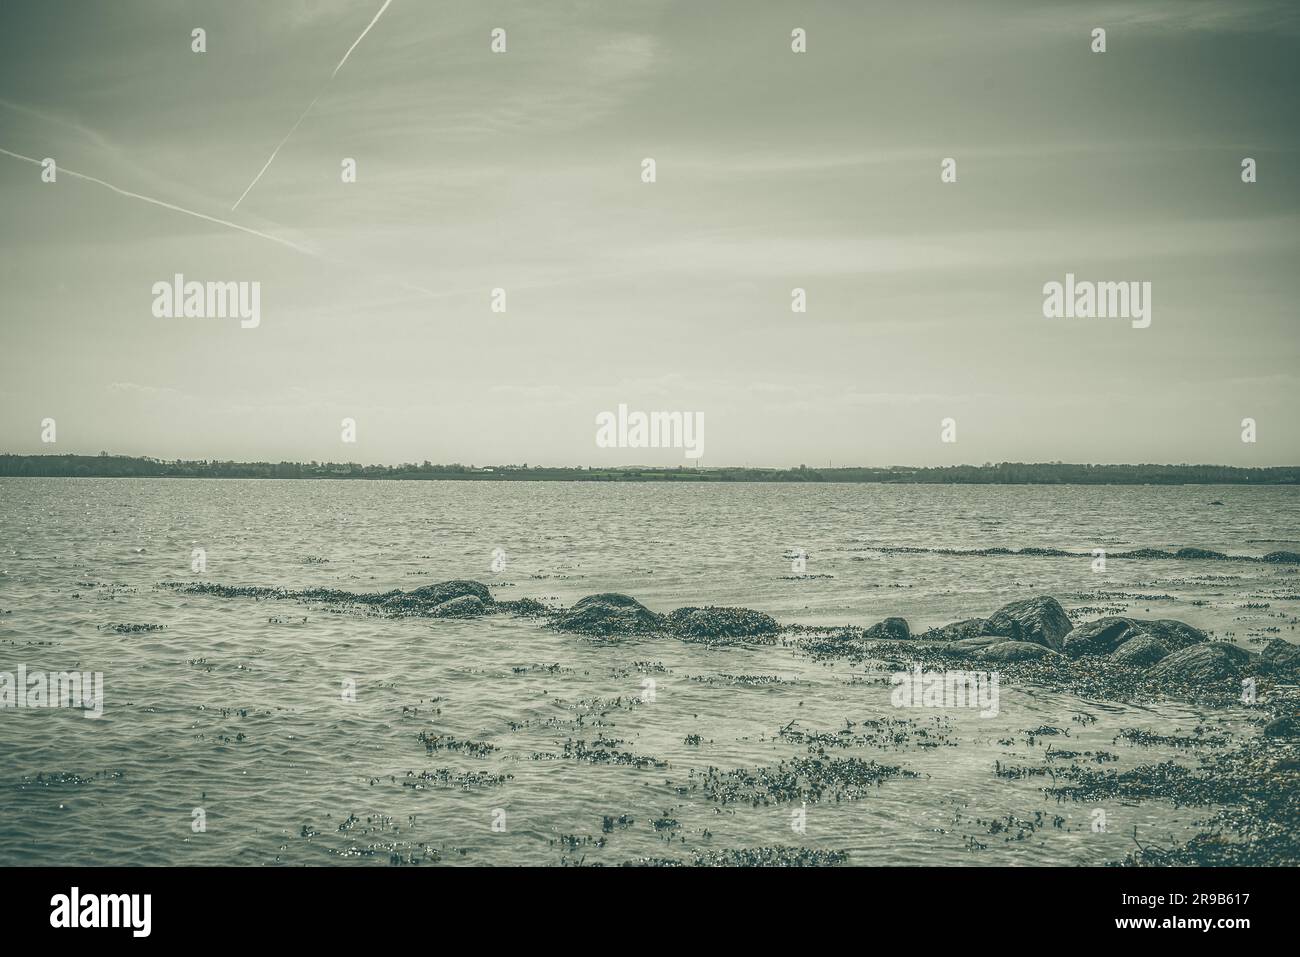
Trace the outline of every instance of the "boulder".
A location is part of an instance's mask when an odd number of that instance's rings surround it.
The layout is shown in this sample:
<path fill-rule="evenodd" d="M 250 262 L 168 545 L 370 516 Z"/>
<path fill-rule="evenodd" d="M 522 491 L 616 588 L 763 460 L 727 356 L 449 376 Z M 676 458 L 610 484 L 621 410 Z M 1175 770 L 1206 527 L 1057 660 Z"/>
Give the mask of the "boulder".
<path fill-rule="evenodd" d="M 1107 655 L 1113 652 L 1121 645 L 1139 633 L 1137 624 L 1132 618 L 1112 616 L 1102 618 L 1076 626 L 1066 635 L 1062 643 L 1062 651 L 1071 658 L 1094 655 Z"/>
<path fill-rule="evenodd" d="M 480 616 L 486 613 L 487 607 L 477 595 L 462 595 L 439 604 L 432 609 L 430 614 L 435 617 L 473 617 Z"/>
<path fill-rule="evenodd" d="M 1208 636 L 1204 631 L 1180 621 L 1169 619 L 1150 620 L 1134 619 L 1142 632 L 1159 640 L 1171 651 L 1177 650 L 1208 641 Z"/>
<path fill-rule="evenodd" d="M 636 599 L 617 593 L 602 593 L 583 597 L 570 608 L 560 612 L 555 622 L 555 626 L 563 630 L 605 636 L 611 636 L 648 633 L 662 628 L 663 622 L 662 617 L 650 611 Z"/>
<path fill-rule="evenodd" d="M 1005 636 L 1013 640 L 1029 641 L 1059 652 L 1063 638 L 1073 629 L 1073 624 L 1059 603 L 1053 598 L 1046 596 L 1037 596 L 1006 604 L 990 617 L 985 627 L 985 634 Z"/>
<path fill-rule="evenodd" d="M 1193 682 L 1216 681 L 1228 678 L 1239 678 L 1252 656 L 1250 652 L 1235 645 L 1222 642 L 1206 642 L 1175 651 L 1155 665 L 1150 672 L 1151 676 Z"/>
<path fill-rule="evenodd" d="M 906 640 L 911 638 L 909 623 L 902 617 L 889 617 L 870 627 L 863 635 L 864 639 L 873 640 Z"/>
<path fill-rule="evenodd" d="M 494 600 L 487 586 L 479 582 L 470 580 L 452 580 L 420 587 L 407 594 L 434 605 L 440 605 L 453 599 L 472 595 L 485 605 L 492 604 Z"/>
<path fill-rule="evenodd" d="M 954 641 L 981 636 L 987 623 L 987 619 L 981 618 L 973 618 L 930 629 L 917 636 L 919 640 L 938 641 Z"/>
<path fill-rule="evenodd" d="M 1001 640 L 986 647 L 979 654 L 980 659 L 1006 662 L 1059 657 L 1058 653 L 1043 645 L 1027 641 Z"/>
<path fill-rule="evenodd" d="M 741 639 L 770 635 L 779 631 L 779 625 L 770 615 L 744 608 L 718 607 L 685 607 L 676 609 L 667 616 L 667 622 L 672 631 L 681 637 L 703 639 Z"/>
<path fill-rule="evenodd" d="M 1143 667 L 1152 665 L 1166 658 L 1170 653 L 1166 645 L 1158 639 L 1145 633 L 1140 633 L 1130 638 L 1108 655 L 1109 659 L 1124 664 Z"/>
<path fill-rule="evenodd" d="M 1300 671 L 1300 646 L 1293 644 L 1282 639 L 1273 639 L 1264 649 L 1261 655 L 1262 659 L 1275 671 L 1283 673 L 1290 673 Z"/>

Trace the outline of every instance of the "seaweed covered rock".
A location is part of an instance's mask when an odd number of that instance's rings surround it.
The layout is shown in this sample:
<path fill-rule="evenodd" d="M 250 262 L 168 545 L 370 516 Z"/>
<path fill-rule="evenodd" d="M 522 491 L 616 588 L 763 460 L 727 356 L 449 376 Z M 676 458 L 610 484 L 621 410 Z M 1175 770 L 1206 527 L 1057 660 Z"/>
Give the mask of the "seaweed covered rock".
<path fill-rule="evenodd" d="M 487 607 L 477 595 L 467 594 L 443 602 L 437 605 L 430 611 L 430 615 L 437 617 L 476 617 L 487 613 Z"/>
<path fill-rule="evenodd" d="M 583 597 L 570 608 L 560 612 L 555 622 L 555 626 L 563 630 L 610 637 L 622 635 L 643 634 L 662 629 L 663 619 L 635 599 L 618 593 L 602 593 Z"/>
<path fill-rule="evenodd" d="M 1261 732 L 1264 736 L 1292 738 L 1300 737 L 1300 715 L 1286 715 L 1275 719 L 1266 724 Z"/>
<path fill-rule="evenodd" d="M 1171 651 L 1178 650 L 1208 641 L 1208 635 L 1200 629 L 1177 620 L 1169 619 L 1150 620 L 1135 619 L 1141 632 L 1157 639 Z"/>
<path fill-rule="evenodd" d="M 1155 677 L 1192 682 L 1216 681 L 1228 678 L 1239 678 L 1252 657 L 1250 652 L 1235 645 L 1219 642 L 1206 642 L 1175 651 L 1152 668 L 1150 674 Z"/>
<path fill-rule="evenodd" d="M 863 639 L 874 640 L 907 640 L 911 638 L 910 626 L 904 618 L 898 617 L 888 617 L 864 631 Z"/>
<path fill-rule="evenodd" d="M 479 582 L 471 580 L 451 580 L 421 587 L 405 594 L 413 596 L 424 602 L 437 606 L 454 599 L 466 596 L 473 596 L 485 605 L 491 605 L 494 600 L 487 586 Z"/>
<path fill-rule="evenodd" d="M 1293 644 L 1282 639 L 1273 639 L 1264 649 L 1261 655 L 1262 660 L 1269 665 L 1272 670 L 1285 674 L 1300 672 L 1300 646 Z"/>
<path fill-rule="evenodd" d="M 1167 657 L 1171 652 L 1159 638 L 1143 633 L 1139 633 L 1122 644 L 1108 655 L 1109 659 L 1124 664 L 1141 667 L 1153 665 Z"/>
<path fill-rule="evenodd" d="M 1140 632 L 1136 621 L 1126 617 L 1110 616 L 1082 624 L 1071 630 L 1065 637 L 1062 643 L 1062 652 L 1073 658 L 1095 655 L 1108 655 Z"/>
<path fill-rule="evenodd" d="M 1292 564 L 1300 564 L 1300 553 L 1289 551 L 1273 551 L 1262 556 L 1261 561 L 1269 563 Z"/>
<path fill-rule="evenodd" d="M 1027 641 L 1005 640 L 999 640 L 983 649 L 979 654 L 980 658 L 985 660 L 1009 662 L 1014 661 L 1033 660 L 1058 657 L 1058 653 L 1043 645 Z"/>
<path fill-rule="evenodd" d="M 760 637 L 774 634 L 779 631 L 779 625 L 772 617 L 763 613 L 743 608 L 709 606 L 701 608 L 695 607 L 677 608 L 666 617 L 671 630 L 680 637 L 699 639 L 739 639 Z"/>
<path fill-rule="evenodd" d="M 1192 560 L 1225 560 L 1228 556 L 1221 552 L 1197 547 L 1185 547 L 1177 550 L 1174 557 L 1179 559 Z"/>
<path fill-rule="evenodd" d="M 988 619 L 980 618 L 972 618 L 929 629 L 917 636 L 918 640 L 935 641 L 958 641 L 983 635 Z"/>
<path fill-rule="evenodd" d="M 1059 651 L 1064 638 L 1073 628 L 1072 622 L 1057 600 L 1048 596 L 1037 596 L 1009 603 L 1001 608 L 990 617 L 985 627 L 985 634 L 1004 636 L 1013 640 L 1028 641 Z"/>

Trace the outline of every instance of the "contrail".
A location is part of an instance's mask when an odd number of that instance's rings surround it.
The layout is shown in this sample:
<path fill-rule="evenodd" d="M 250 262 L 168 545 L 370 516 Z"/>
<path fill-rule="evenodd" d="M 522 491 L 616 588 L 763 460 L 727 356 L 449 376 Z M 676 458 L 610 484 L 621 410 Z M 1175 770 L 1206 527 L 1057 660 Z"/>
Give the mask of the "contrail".
<path fill-rule="evenodd" d="M 389 6 L 392 0 L 385 0 L 385 1 L 373 19 L 349 48 L 331 74 L 331 79 L 337 74 L 353 51 L 361 41 L 368 33 Z"/>
<path fill-rule="evenodd" d="M 121 188 L 96 177 L 74 171 L 58 165 L 57 173 L 99 185 L 119 195 L 138 200 L 169 210 L 232 229 L 275 243 L 322 262 L 344 268 L 353 268 L 356 264 L 332 259 L 306 247 L 286 239 L 226 220 L 182 207 L 171 203 Z M 390 278 L 396 285 L 425 297 L 446 298 L 449 293 L 440 293 L 401 279 Z M 43 165 L 41 161 L 0 147 L 1 154 L 39 166 Z"/>
<path fill-rule="evenodd" d="M 298 118 L 285 136 L 276 147 L 266 162 L 232 207 L 232 211 L 236 209 L 264 174 L 276 157 L 281 148 L 286 144 L 298 127 L 318 101 L 321 94 L 318 94 Z M 330 75 L 329 80 L 333 79 L 362 40 L 370 31 L 393 0 L 386 0 L 374 17 L 348 49 Z"/>
<path fill-rule="evenodd" d="M 77 172 L 62 166 L 56 166 L 57 173 L 100 185 L 118 194 L 239 231 L 286 247 L 314 258 L 321 258 L 317 253 L 293 242 L 255 229 L 189 209 L 161 200 L 121 188 L 98 178 Z M 0 153 L 39 166 L 43 161 L 1 148 Z"/>

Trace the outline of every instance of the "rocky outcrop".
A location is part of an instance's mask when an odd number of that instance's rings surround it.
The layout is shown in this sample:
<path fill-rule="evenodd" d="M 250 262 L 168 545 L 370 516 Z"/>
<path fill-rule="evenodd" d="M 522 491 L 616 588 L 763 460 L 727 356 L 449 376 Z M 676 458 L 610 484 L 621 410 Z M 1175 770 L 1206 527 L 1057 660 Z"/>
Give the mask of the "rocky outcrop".
<path fill-rule="evenodd" d="M 721 640 L 755 638 L 772 635 L 779 631 L 779 625 L 770 615 L 744 608 L 718 607 L 685 607 L 676 609 L 667 616 L 667 624 L 674 634 L 684 638 Z"/>
<path fill-rule="evenodd" d="M 1009 662 L 1059 657 L 1058 653 L 1041 644 L 1027 641 L 1005 640 L 999 640 L 987 646 L 979 653 L 979 657 L 984 660 Z"/>
<path fill-rule="evenodd" d="M 907 640 L 911 638 L 910 626 L 904 618 L 898 617 L 888 617 L 867 629 L 863 634 L 863 638 L 869 640 Z"/>
<path fill-rule="evenodd" d="M 1140 667 L 1153 665 L 1167 657 L 1170 653 L 1166 645 L 1157 638 L 1144 633 L 1140 633 L 1126 641 L 1108 655 L 1109 659 L 1124 664 Z"/>
<path fill-rule="evenodd" d="M 1105 656 L 1135 664 L 1145 660 L 1148 664 L 1157 644 L 1167 653 L 1207 641 L 1208 637 L 1203 631 L 1183 622 L 1170 619 L 1150 620 L 1136 619 L 1120 616 L 1110 616 L 1082 624 L 1072 630 L 1064 639 L 1062 651 L 1070 657 Z M 1152 638 L 1156 644 L 1146 643 L 1129 655 L 1118 655 L 1121 648 L 1141 637 Z"/>
<path fill-rule="evenodd" d="M 1246 667 L 1254 656 L 1250 652 L 1235 645 L 1222 642 L 1207 642 L 1190 646 L 1174 652 L 1153 667 L 1150 672 L 1151 677 L 1190 682 L 1206 682 L 1241 677 Z"/>
<path fill-rule="evenodd" d="M 1112 616 L 1081 624 L 1070 631 L 1065 637 L 1062 643 L 1062 651 L 1068 656 L 1074 658 L 1092 655 L 1109 655 L 1124 643 L 1140 633 L 1137 622 L 1132 618 Z"/>
<path fill-rule="evenodd" d="M 1072 622 L 1056 599 L 1046 596 L 1038 596 L 1006 604 L 990 617 L 985 627 L 985 634 L 1004 636 L 1012 640 L 1029 641 L 1059 652 L 1064 638 L 1073 628 Z"/>
<path fill-rule="evenodd" d="M 649 610 L 636 599 L 617 593 L 603 593 L 583 597 L 571 607 L 560 612 L 555 621 L 555 626 L 563 630 L 605 637 L 613 637 L 648 633 L 663 629 L 663 618 Z"/>

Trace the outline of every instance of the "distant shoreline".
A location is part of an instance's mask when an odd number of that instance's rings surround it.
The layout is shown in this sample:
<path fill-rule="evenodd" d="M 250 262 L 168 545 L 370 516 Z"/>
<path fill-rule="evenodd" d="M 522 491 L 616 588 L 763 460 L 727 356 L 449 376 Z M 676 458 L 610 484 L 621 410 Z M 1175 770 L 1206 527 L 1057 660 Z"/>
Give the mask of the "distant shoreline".
<path fill-rule="evenodd" d="M 548 467 L 520 465 L 473 466 L 424 463 L 389 466 L 352 463 L 242 462 L 206 460 L 171 460 L 113 455 L 0 455 L 0 477 L 276 479 L 309 480 L 667 482 L 1038 485 L 1300 485 L 1300 465 L 1257 468 L 1210 465 L 1098 465 L 1055 463 L 1009 463 L 931 467 L 752 468 L 746 467 Z"/>

